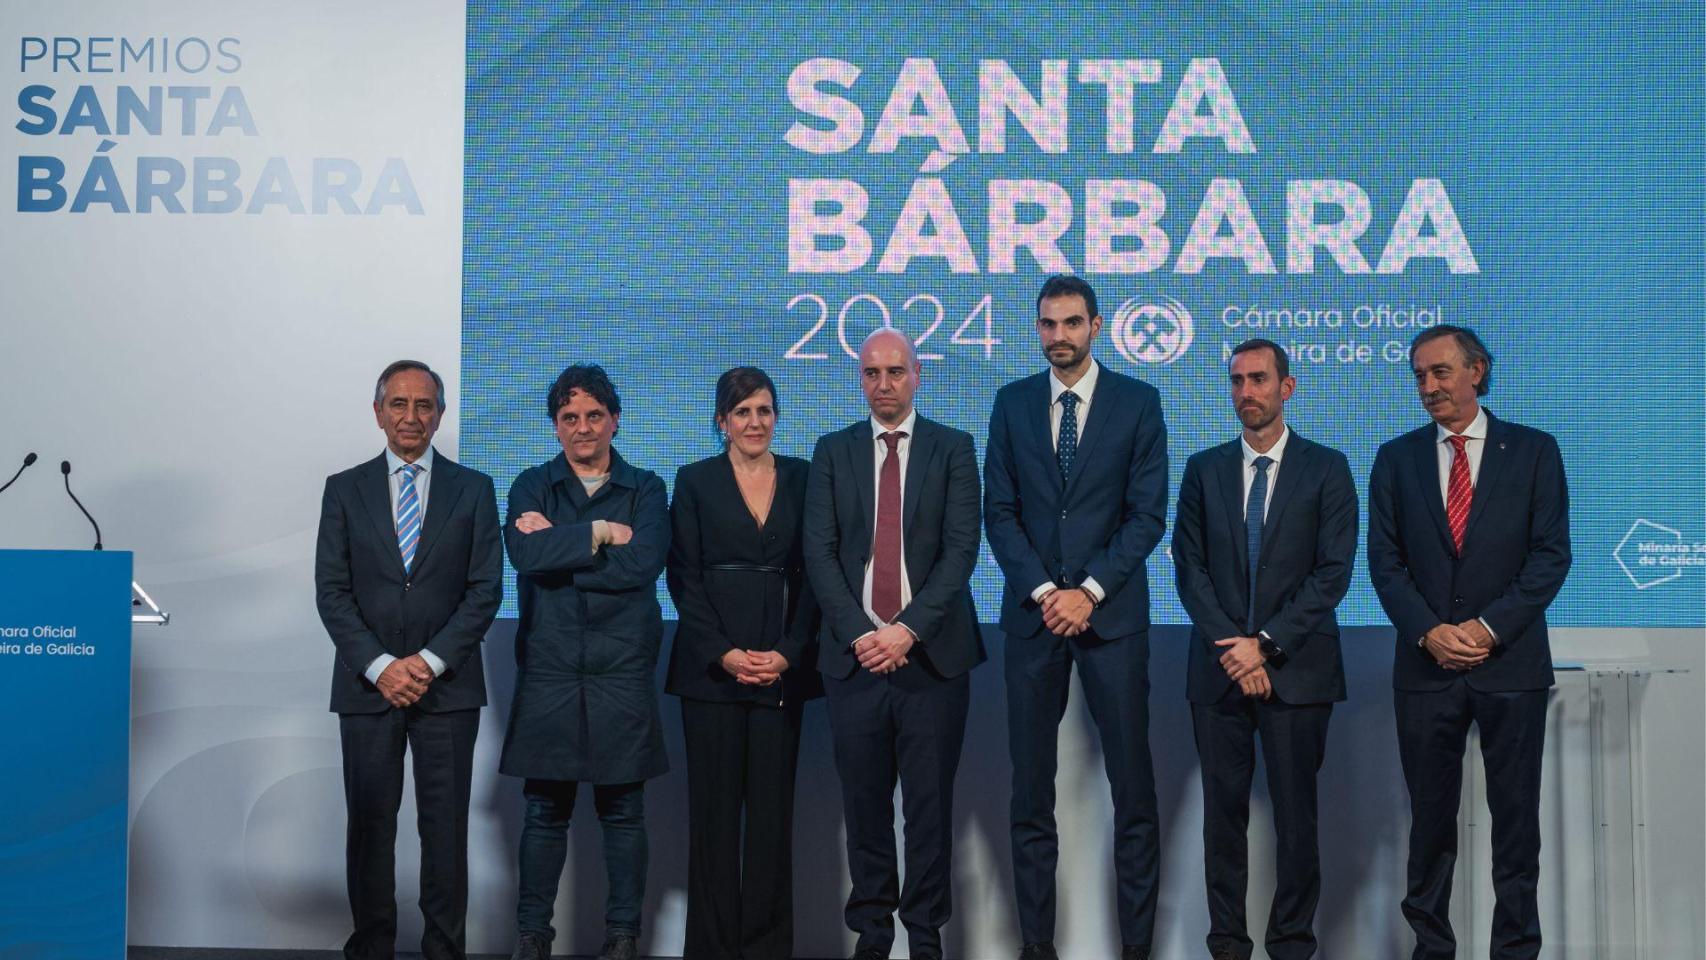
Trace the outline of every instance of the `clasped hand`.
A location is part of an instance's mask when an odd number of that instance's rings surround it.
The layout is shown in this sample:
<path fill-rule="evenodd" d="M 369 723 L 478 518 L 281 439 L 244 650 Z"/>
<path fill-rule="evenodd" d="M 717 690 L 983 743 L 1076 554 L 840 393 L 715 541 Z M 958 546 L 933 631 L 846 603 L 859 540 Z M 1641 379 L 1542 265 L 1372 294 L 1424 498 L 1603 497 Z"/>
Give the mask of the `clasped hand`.
<path fill-rule="evenodd" d="M 1215 646 L 1223 649 L 1219 662 L 1230 678 L 1238 684 L 1245 697 L 1265 701 L 1273 696 L 1271 680 L 1266 669 L 1266 657 L 1261 651 L 1258 637 L 1235 637 L 1215 641 Z"/>
<path fill-rule="evenodd" d="M 862 667 L 880 675 L 890 673 L 908 663 L 907 655 L 916 640 L 910 630 L 899 624 L 889 624 L 860 638 L 853 643 L 852 648 Z"/>
<path fill-rule="evenodd" d="M 425 693 L 435 676 L 431 668 L 419 654 L 392 661 L 383 671 L 375 684 L 390 705 L 400 708 L 408 707 L 418 701 Z"/>
<path fill-rule="evenodd" d="M 1457 625 L 1442 623 L 1428 631 L 1423 638 L 1424 647 L 1440 666 L 1448 670 L 1465 671 L 1481 665 L 1490 654 L 1494 639 L 1479 619 L 1473 618 Z"/>
<path fill-rule="evenodd" d="M 771 686 L 779 680 L 781 674 L 789 668 L 789 663 L 783 655 L 774 651 L 759 651 L 734 649 L 725 653 L 721 659 L 722 668 L 741 684 L 756 686 Z"/>
<path fill-rule="evenodd" d="M 1052 589 L 1043 596 L 1040 603 L 1045 627 L 1053 633 L 1061 636 L 1070 637 L 1078 635 L 1088 629 L 1090 616 L 1096 607 L 1084 589 Z"/>

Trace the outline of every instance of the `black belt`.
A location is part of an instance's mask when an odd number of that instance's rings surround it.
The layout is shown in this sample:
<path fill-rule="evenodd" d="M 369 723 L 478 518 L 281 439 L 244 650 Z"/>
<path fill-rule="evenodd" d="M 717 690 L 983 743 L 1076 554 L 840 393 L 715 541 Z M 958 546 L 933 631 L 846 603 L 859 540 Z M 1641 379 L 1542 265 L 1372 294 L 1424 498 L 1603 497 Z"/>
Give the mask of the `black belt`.
<path fill-rule="evenodd" d="M 753 564 L 735 563 L 723 563 L 719 564 L 708 564 L 703 568 L 707 570 L 751 572 L 778 575 L 783 575 L 788 572 L 786 568 Z"/>

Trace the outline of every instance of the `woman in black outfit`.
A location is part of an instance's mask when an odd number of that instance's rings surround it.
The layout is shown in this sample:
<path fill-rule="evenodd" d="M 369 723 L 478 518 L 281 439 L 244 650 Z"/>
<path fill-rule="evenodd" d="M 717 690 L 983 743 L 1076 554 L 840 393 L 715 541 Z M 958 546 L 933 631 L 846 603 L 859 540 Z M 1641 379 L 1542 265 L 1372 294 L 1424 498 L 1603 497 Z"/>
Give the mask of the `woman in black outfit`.
<path fill-rule="evenodd" d="M 688 903 L 684 960 L 785 960 L 792 956 L 791 839 L 794 787 L 803 702 L 823 693 L 816 665 L 817 609 L 802 569 L 801 523 L 809 463 L 769 451 L 778 411 L 775 385 L 761 369 L 739 366 L 722 375 L 717 384 L 715 421 L 724 438 L 725 451 L 679 469 L 671 509 L 673 534 L 667 567 L 668 586 L 679 616 L 665 690 L 681 699 L 689 784 Z"/>

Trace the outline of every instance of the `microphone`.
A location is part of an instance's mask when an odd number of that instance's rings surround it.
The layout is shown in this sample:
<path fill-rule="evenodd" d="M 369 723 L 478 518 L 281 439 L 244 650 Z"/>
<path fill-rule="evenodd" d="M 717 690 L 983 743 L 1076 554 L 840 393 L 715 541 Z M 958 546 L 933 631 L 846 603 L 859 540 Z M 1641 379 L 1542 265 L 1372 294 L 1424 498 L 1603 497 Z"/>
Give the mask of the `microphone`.
<path fill-rule="evenodd" d="M 69 483 L 71 468 L 69 461 L 62 461 L 61 468 L 67 493 L 89 521 L 94 528 L 96 540 L 93 549 L 99 551 L 103 549 L 100 531 L 97 523 L 71 490 Z"/>
<path fill-rule="evenodd" d="M 24 470 L 35 463 L 38 458 L 34 452 L 31 452 L 26 455 L 21 466 L 11 479 L 3 485 L 0 485 L 0 492 L 3 492 L 11 486 L 21 475 Z"/>

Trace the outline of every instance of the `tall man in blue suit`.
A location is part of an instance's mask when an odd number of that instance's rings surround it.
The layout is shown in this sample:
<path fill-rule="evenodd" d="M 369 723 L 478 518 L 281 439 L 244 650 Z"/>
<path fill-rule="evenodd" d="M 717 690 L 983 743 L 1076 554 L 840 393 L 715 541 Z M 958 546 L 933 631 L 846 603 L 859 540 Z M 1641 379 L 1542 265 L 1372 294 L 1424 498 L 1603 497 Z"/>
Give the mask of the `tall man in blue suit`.
<path fill-rule="evenodd" d="M 1197 453 L 1186 463 L 1172 545 L 1179 596 L 1192 620 L 1187 679 L 1203 789 L 1205 872 L 1210 922 L 1207 944 L 1214 960 L 1249 960 L 1253 948 L 1246 921 L 1247 835 L 1255 740 L 1260 736 L 1277 837 L 1276 886 L 1264 941 L 1271 960 L 1305 960 L 1317 952 L 1313 921 L 1320 891 L 1316 777 L 1323 761 L 1332 703 L 1346 698 L 1336 608 L 1348 588 L 1357 541 L 1358 504 L 1348 462 L 1340 452 L 1309 441 L 1287 427 L 1283 406 L 1296 389 L 1285 350 L 1270 340 L 1254 339 L 1235 346 L 1229 365 L 1232 399 L 1243 430 L 1239 439 Z"/>
<path fill-rule="evenodd" d="M 893 946 L 895 910 L 907 930 L 911 958 L 942 958 L 940 930 L 950 916 L 954 785 L 969 707 L 969 671 L 986 658 L 968 585 L 979 547 L 979 486 L 972 437 L 920 416 L 912 406 L 921 371 L 911 341 L 900 332 L 883 327 L 866 339 L 859 354 L 860 380 L 872 416 L 820 438 L 813 455 L 803 519 L 804 566 L 824 616 L 817 666 L 824 676 L 837 769 L 842 787 L 851 891 L 845 910 L 846 925 L 858 934 L 854 960 L 885 960 Z M 894 841 L 893 791 L 899 778 L 905 831 L 905 888 L 900 888 Z"/>
<path fill-rule="evenodd" d="M 1491 960 L 1536 958 L 1542 945 L 1537 905 L 1540 837 L 1538 811 L 1548 690 L 1554 684 L 1545 611 L 1563 584 L 1571 562 L 1566 480 L 1557 442 L 1544 432 L 1494 418 L 1479 402 L 1490 389 L 1492 357 L 1473 330 L 1441 324 L 1418 334 L 1409 352 L 1418 393 L 1433 422 L 1381 446 L 1371 474 L 1368 549 L 1371 580 L 1396 632 L 1394 695 L 1400 757 L 1411 800 L 1410 850 L 1403 912 L 1417 936 L 1413 960 L 1441 960 L 1455 956 L 1456 941 L 1447 915 L 1455 860 L 1462 762 L 1470 723 L 1479 726 L 1492 822 L 1492 869 L 1495 898 L 1490 947 Z"/>
<path fill-rule="evenodd" d="M 1006 579 L 1000 625 L 1006 636 L 1005 663 L 1012 765 L 1011 840 L 1023 960 L 1054 960 L 1058 839 L 1054 815 L 1058 727 L 1067 703 L 1070 671 L 1077 664 L 1088 707 L 1101 739 L 1114 808 L 1114 852 L 1122 960 L 1147 960 L 1152 942 L 1159 870 L 1158 813 L 1148 733 L 1148 652 L 1149 600 L 1145 563 L 1164 530 L 1167 498 L 1166 434 L 1157 392 L 1151 385 L 1099 366 L 1090 353 L 1103 324 L 1092 287 L 1077 277 L 1055 276 L 1047 279 L 1037 299 L 1037 329 L 1050 369 L 1004 386 L 995 397 L 985 464 L 985 513 L 989 543 Z"/>
<path fill-rule="evenodd" d="M 339 716 L 347 815 L 346 876 L 354 929 L 343 950 L 348 960 L 386 960 L 393 957 L 397 932 L 394 847 L 403 788 L 405 751 L 412 754 L 421 851 L 422 954 L 428 960 L 461 960 L 465 955 L 468 826 L 473 754 L 481 707 L 486 703 L 481 644 L 502 600 L 502 550 L 492 479 L 436 453 L 431 443 L 445 407 L 443 381 L 425 363 L 405 359 L 387 366 L 377 381 L 372 409 L 387 446 L 378 457 L 327 478 L 316 546 L 315 578 L 318 612 L 336 650 L 329 705 Z"/>

